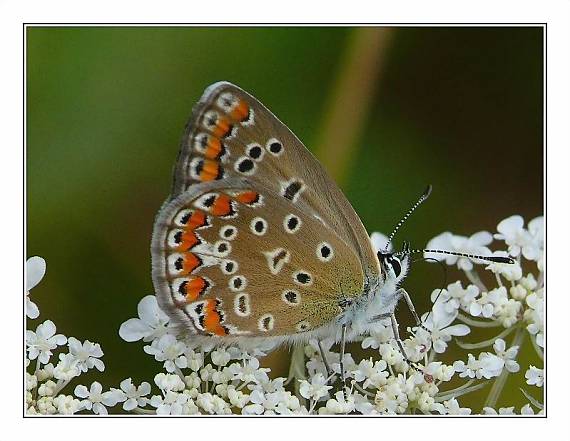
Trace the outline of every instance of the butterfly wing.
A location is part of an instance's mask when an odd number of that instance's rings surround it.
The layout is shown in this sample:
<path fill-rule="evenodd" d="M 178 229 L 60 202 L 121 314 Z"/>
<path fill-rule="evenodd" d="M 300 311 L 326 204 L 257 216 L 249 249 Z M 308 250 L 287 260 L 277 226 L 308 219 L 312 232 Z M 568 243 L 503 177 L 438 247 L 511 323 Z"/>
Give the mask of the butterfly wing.
<path fill-rule="evenodd" d="M 316 159 L 287 127 L 261 103 L 251 95 L 231 83 L 219 82 L 208 87 L 194 109 L 183 138 L 174 178 L 173 196 L 180 194 L 196 183 L 224 180 L 234 177 L 247 178 L 254 188 L 259 185 L 288 200 L 316 218 L 350 247 L 354 248 L 367 275 L 373 278 L 380 273 L 380 267 L 366 230 L 348 200 Z"/>
<path fill-rule="evenodd" d="M 152 242 L 153 280 L 161 307 L 194 334 L 229 338 L 244 335 L 254 337 L 288 336 L 307 333 L 332 322 L 342 311 L 346 303 L 363 291 L 364 276 L 357 254 L 335 232 L 297 204 L 271 189 L 242 178 L 227 178 L 222 180 L 192 185 L 164 205 L 156 219 Z"/>

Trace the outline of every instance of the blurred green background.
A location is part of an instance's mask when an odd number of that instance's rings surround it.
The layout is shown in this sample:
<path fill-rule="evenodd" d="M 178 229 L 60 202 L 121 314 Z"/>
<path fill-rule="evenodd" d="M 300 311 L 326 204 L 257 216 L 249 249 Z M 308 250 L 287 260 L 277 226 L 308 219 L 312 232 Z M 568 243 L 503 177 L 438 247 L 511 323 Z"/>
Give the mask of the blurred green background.
<path fill-rule="evenodd" d="M 376 30 L 338 27 L 300 28 L 82 27 L 27 27 L 27 254 L 45 257 L 48 274 L 31 295 L 42 311 L 39 319 L 29 324 L 31 328 L 50 317 L 61 333 L 102 343 L 106 372 L 81 376 L 81 384 L 97 379 L 109 388 L 130 375 L 135 382 L 151 379 L 161 366 L 142 351 L 142 343 L 125 343 L 117 336 L 120 323 L 135 316 L 138 300 L 152 291 L 149 244 L 154 215 L 170 191 L 171 173 L 183 129 L 192 107 L 206 86 L 221 79 L 234 82 L 260 99 L 332 170 L 369 231 L 388 232 L 430 182 L 435 186 L 431 199 L 403 227 L 396 242 L 406 239 L 419 248 L 444 230 L 467 236 L 479 230 L 495 231 L 497 222 L 512 214 L 521 214 L 527 221 L 543 212 L 543 30 L 537 27 L 413 27 Z M 439 266 L 418 263 L 405 285 L 421 312 L 428 306 L 431 290 L 445 283 Z M 510 387 L 498 404 L 526 404 L 517 387 Z M 277 375 L 288 372 L 284 350 L 270 361 Z M 400 308 L 401 322 L 410 323 L 406 308 Z M 522 353 L 522 365 L 532 359 L 532 350 Z M 332 148 L 344 133 L 351 141 Z M 342 148 L 342 154 L 328 154 L 329 149 Z M 477 395 L 459 401 L 468 406 Z M 457 279 L 449 270 L 447 283 Z"/>

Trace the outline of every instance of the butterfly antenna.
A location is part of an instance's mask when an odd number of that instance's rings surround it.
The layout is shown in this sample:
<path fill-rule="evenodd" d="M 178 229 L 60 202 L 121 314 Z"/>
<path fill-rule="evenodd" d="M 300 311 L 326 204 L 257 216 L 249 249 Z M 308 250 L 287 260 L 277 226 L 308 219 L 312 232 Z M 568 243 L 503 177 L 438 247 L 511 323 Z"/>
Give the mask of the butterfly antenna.
<path fill-rule="evenodd" d="M 432 189 L 432 185 L 430 184 L 421 196 L 417 201 L 408 211 L 404 216 L 397 224 L 389 236 L 386 246 L 384 250 L 386 253 L 393 238 L 399 229 L 416 209 L 418 207 L 430 196 Z"/>
<path fill-rule="evenodd" d="M 433 253 L 451 255 L 473 259 L 476 259 L 496 263 L 514 264 L 515 260 L 509 257 L 499 256 L 486 256 L 455 252 L 445 250 L 429 249 L 416 249 L 414 250 L 408 250 L 394 253 L 394 255 L 402 255 L 420 253 Z"/>

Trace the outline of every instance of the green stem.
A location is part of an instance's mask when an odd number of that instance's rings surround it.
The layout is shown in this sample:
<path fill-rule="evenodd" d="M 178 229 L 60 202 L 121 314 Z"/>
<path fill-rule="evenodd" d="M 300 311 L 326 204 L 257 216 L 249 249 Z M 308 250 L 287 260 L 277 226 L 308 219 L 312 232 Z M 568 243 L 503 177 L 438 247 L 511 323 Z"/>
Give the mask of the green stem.
<path fill-rule="evenodd" d="M 458 388 L 447 391 L 436 397 L 434 401 L 439 402 L 446 401 L 453 398 L 456 398 L 462 395 L 473 392 L 480 389 L 484 387 L 488 384 L 488 381 L 481 382 L 477 384 L 472 384 L 476 381 L 473 378 L 466 383 Z"/>
<path fill-rule="evenodd" d="M 288 378 L 293 381 L 293 387 L 294 393 L 298 398 L 302 405 L 306 405 L 306 399 L 302 397 L 299 391 L 300 383 L 301 382 L 297 380 L 303 380 L 307 378 L 305 367 L 305 360 L 304 345 L 300 344 L 301 345 L 295 345 L 292 352 Z"/>
<path fill-rule="evenodd" d="M 509 373 L 505 367 L 499 376 L 495 380 L 483 407 L 489 407 L 493 408 L 495 407 L 505 385 L 508 377 Z M 511 346 L 519 346 L 520 349 L 524 336 L 524 329 L 520 327 L 517 330 Z"/>
<path fill-rule="evenodd" d="M 502 338 L 504 339 L 507 336 L 516 328 L 512 327 L 506 329 L 499 334 L 492 338 L 478 343 L 465 343 L 457 339 L 456 342 L 461 348 L 469 350 L 472 349 L 479 349 L 493 345 L 497 339 Z"/>
<path fill-rule="evenodd" d="M 475 285 L 483 292 L 487 292 L 488 290 L 480 278 L 477 272 L 472 269 L 468 271 L 464 270 L 464 272 L 471 283 Z"/>
<path fill-rule="evenodd" d="M 461 313 L 459 313 L 457 318 L 466 324 L 470 326 L 484 328 L 498 327 L 502 326 L 500 322 L 496 320 L 492 321 L 484 321 L 471 319 L 471 318 Z"/>
<path fill-rule="evenodd" d="M 156 414 L 156 411 L 154 411 L 147 409 L 142 409 L 137 407 L 132 410 L 133 413 L 137 414 L 152 415 Z"/>
<path fill-rule="evenodd" d="M 353 382 L 353 387 L 365 395 L 374 398 L 375 396 L 375 394 L 362 388 L 362 387 L 355 382 Z"/>
<path fill-rule="evenodd" d="M 529 338 L 532 344 L 535 351 L 539 357 L 543 362 L 544 358 L 542 347 L 541 349 L 536 342 L 536 339 L 534 335 L 529 335 Z"/>

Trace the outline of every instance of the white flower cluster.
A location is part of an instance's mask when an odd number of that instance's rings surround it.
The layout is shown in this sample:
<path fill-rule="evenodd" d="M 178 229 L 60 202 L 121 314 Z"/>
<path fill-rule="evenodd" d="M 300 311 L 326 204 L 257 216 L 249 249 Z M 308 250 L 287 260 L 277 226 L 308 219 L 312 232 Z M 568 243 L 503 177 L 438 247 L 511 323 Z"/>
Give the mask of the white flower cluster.
<path fill-rule="evenodd" d="M 402 342 L 406 356 L 400 351 L 389 324 L 378 323 L 358 342 L 368 356 L 356 361 L 350 353 L 345 353 L 343 361 L 347 387 L 340 385 L 341 371 L 340 354 L 331 341 L 311 341 L 306 347 L 294 349 L 290 378 L 270 378 L 270 369 L 261 366 L 262 357 L 273 347 L 263 347 L 247 350 L 234 346 L 223 348 L 198 346 L 170 325 L 168 316 L 159 309 L 155 296 L 146 296 L 138 304 L 138 318 L 129 319 L 120 326 L 119 334 L 124 341 L 145 341 L 144 351 L 162 365 L 163 371 L 155 375 L 152 388 L 149 381 L 136 387 L 129 378 L 104 393 L 101 383 L 93 382 L 90 387 L 79 385 L 74 388 L 74 396 L 61 393 L 72 379 L 93 368 L 103 372 L 102 351 L 98 344 L 57 334 L 54 323 L 46 319 L 35 331 L 27 331 L 27 361 L 28 371 L 26 391 L 28 414 L 74 413 L 80 411 L 106 414 L 108 408 L 121 404 L 123 411 L 145 414 L 320 414 L 468 414 L 475 413 L 507 415 L 514 414 L 530 415 L 543 412 L 542 393 L 544 374 L 542 369 L 531 364 L 525 372 L 526 384 L 540 389 L 520 391 L 529 402 L 516 413 L 514 407 L 494 409 L 508 376 L 520 372 L 517 356 L 524 341 L 531 341 L 536 354 L 536 365 L 542 364 L 544 322 L 544 234 L 542 217 L 532 220 L 525 229 L 521 216 L 513 216 L 499 223 L 496 235 L 481 231 L 468 238 L 445 233 L 429 242 L 427 248 L 485 255 L 511 256 L 517 260 L 514 265 L 483 262 L 454 256 L 445 256 L 445 262 L 464 271 L 468 284 L 458 281 L 432 293 L 432 309 L 422 316 L 422 326 L 408 329 L 410 335 Z M 39 282 L 45 272 L 45 262 L 40 257 L 28 260 L 28 290 Z M 476 409 L 461 406 L 457 398 L 483 388 L 489 391 L 486 400 Z M 445 363 L 441 360 L 453 343 L 466 350 L 489 349 L 475 354 L 468 352 L 465 359 Z M 479 328 L 499 330 L 494 338 L 467 343 L 456 338 L 466 336 L 473 341 Z M 37 318 L 40 312 L 27 293 L 28 318 Z M 494 239 L 505 243 L 507 251 L 492 252 L 488 247 Z M 482 277 L 483 273 L 496 285 L 487 289 Z M 54 365 L 51 351 L 58 352 L 59 361 Z M 373 243 L 381 241 L 380 233 L 374 233 Z M 441 258 L 435 255 L 425 253 L 426 257 Z M 488 270 L 479 274 L 475 268 Z"/>

